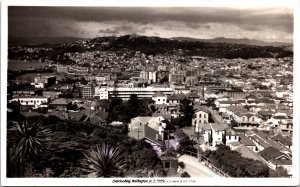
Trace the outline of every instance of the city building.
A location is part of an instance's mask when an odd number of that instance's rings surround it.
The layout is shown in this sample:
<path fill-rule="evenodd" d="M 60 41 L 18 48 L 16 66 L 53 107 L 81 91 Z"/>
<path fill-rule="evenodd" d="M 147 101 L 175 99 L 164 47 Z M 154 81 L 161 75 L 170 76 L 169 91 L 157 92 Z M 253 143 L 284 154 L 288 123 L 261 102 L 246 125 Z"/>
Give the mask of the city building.
<path fill-rule="evenodd" d="M 45 107 L 49 106 L 48 105 L 48 99 L 47 97 L 37 96 L 19 96 L 21 97 L 16 97 L 11 100 L 10 102 L 14 102 L 15 101 L 20 103 L 22 107 L 23 106 L 26 106 L 34 108 Z"/>
<path fill-rule="evenodd" d="M 91 98 L 93 98 L 94 92 L 94 88 L 91 86 L 83 86 L 81 89 L 81 97 L 86 99 Z"/>
<path fill-rule="evenodd" d="M 157 87 L 149 86 L 147 87 L 127 87 L 121 88 L 117 87 L 95 87 L 95 93 L 94 97 L 101 99 L 109 99 L 110 97 L 115 96 L 124 100 L 128 100 L 132 94 L 138 95 L 136 96 L 141 99 L 145 99 L 147 98 L 151 99 L 153 95 L 157 92 L 160 92 L 166 95 L 167 96 L 172 94 L 173 93 L 173 89 L 169 87 Z"/>
<path fill-rule="evenodd" d="M 42 75 L 34 77 L 34 82 L 30 84 L 32 85 L 36 88 L 44 88 L 54 85 L 56 82 L 56 77 L 54 76 L 46 76 Z"/>

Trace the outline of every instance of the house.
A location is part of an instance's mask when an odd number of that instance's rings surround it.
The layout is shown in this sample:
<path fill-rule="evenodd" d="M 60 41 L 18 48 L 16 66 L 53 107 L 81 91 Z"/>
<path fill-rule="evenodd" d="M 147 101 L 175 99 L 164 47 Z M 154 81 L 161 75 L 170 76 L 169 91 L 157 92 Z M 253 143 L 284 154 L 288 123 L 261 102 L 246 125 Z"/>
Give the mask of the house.
<path fill-rule="evenodd" d="M 197 110 L 195 110 L 194 118 L 192 120 L 192 125 L 195 131 L 195 132 L 199 132 L 203 124 L 208 123 L 209 116 L 209 112 L 205 106 L 200 105 L 196 105 L 193 107 Z"/>
<path fill-rule="evenodd" d="M 230 106 L 235 106 L 240 104 L 240 102 L 239 101 L 227 100 L 222 100 L 217 99 L 214 103 L 217 109 L 218 107 L 220 113 L 221 112 L 226 112 L 226 108 Z"/>
<path fill-rule="evenodd" d="M 176 106 L 180 104 L 181 101 L 185 98 L 187 97 L 183 94 L 174 94 L 172 95 L 171 95 L 167 97 L 169 105 L 176 105 Z"/>
<path fill-rule="evenodd" d="M 107 125 L 108 113 L 109 112 L 102 111 L 100 110 L 95 113 L 89 116 L 90 123 L 94 125 L 104 126 Z"/>
<path fill-rule="evenodd" d="M 137 140 L 144 140 L 144 141 L 149 143 L 156 152 L 160 153 L 164 147 L 165 134 L 164 129 L 166 128 L 166 124 L 163 117 L 154 117 L 144 116 L 142 117 L 140 116 L 132 119 L 128 126 L 128 131 L 129 129 L 128 136 L 129 136 Z"/>
<path fill-rule="evenodd" d="M 289 149 L 293 148 L 292 147 L 292 141 L 286 137 L 285 137 L 280 134 L 278 134 L 270 137 L 276 142 L 284 146 Z"/>
<path fill-rule="evenodd" d="M 43 91 L 42 95 L 43 97 L 47 97 L 51 99 L 55 99 L 59 98 L 59 97 L 62 93 L 63 92 L 49 91 Z"/>
<path fill-rule="evenodd" d="M 247 137 L 243 134 L 242 133 L 238 133 L 240 143 L 241 143 L 251 150 L 254 151 L 258 150 L 257 149 L 255 144 Z"/>
<path fill-rule="evenodd" d="M 189 92 L 191 93 L 187 94 L 187 98 L 192 101 L 195 102 L 200 102 L 200 96 L 197 94 L 193 92 Z"/>
<path fill-rule="evenodd" d="M 155 101 L 155 104 L 162 105 L 168 104 L 167 103 L 167 96 L 163 93 L 161 92 L 157 92 L 153 94 L 152 99 L 153 100 Z"/>
<path fill-rule="evenodd" d="M 253 130 L 245 132 L 245 135 L 255 144 L 257 149 L 254 151 L 261 151 L 271 146 L 275 148 L 281 152 L 286 153 L 284 154 L 290 155 L 292 154 L 291 150 L 287 148 L 283 145 L 280 144 L 276 142 L 269 136 L 265 133 L 261 131 Z"/>
<path fill-rule="evenodd" d="M 229 128 L 227 124 L 220 124 L 214 123 L 211 123 L 207 124 L 203 124 L 203 125 L 200 132 L 202 137 L 205 144 L 210 144 L 208 145 L 216 146 L 216 145 L 225 143 L 225 138 L 226 130 L 230 129 Z"/>
<path fill-rule="evenodd" d="M 262 110 L 258 112 L 259 117 L 263 120 L 267 121 L 268 120 L 272 117 L 273 113 L 272 111 L 268 110 Z"/>
<path fill-rule="evenodd" d="M 226 145 L 227 145 L 233 142 L 239 142 L 239 136 L 234 130 L 230 129 L 226 131 L 225 135 L 225 139 Z"/>
<path fill-rule="evenodd" d="M 259 118 L 254 114 L 249 111 L 245 108 L 241 106 L 229 106 L 228 108 L 227 106 L 226 113 L 229 114 L 231 116 L 235 123 L 238 127 L 248 127 L 252 128 L 253 127 L 257 127 L 259 122 Z"/>
<path fill-rule="evenodd" d="M 178 159 L 174 157 L 168 156 L 159 156 L 159 157 L 168 176 L 177 174 L 178 166 Z"/>
<path fill-rule="evenodd" d="M 269 167 L 274 170 L 279 167 L 282 167 L 287 170 L 288 174 L 291 175 L 292 175 L 292 158 L 289 156 L 281 152 L 277 149 L 272 146 L 269 147 L 257 153 L 268 163 L 268 165 Z"/>
<path fill-rule="evenodd" d="M 67 107 L 66 107 L 68 104 L 67 100 L 64 98 L 58 98 L 60 99 L 56 99 L 52 101 L 49 105 L 49 107 L 54 109 L 57 110 L 67 110 Z"/>
<path fill-rule="evenodd" d="M 266 123 L 270 125 L 272 127 L 279 127 L 282 132 L 289 134 L 291 134 L 293 130 L 292 125 L 293 127 L 293 124 L 292 117 L 290 117 L 285 113 L 275 113 Z"/>

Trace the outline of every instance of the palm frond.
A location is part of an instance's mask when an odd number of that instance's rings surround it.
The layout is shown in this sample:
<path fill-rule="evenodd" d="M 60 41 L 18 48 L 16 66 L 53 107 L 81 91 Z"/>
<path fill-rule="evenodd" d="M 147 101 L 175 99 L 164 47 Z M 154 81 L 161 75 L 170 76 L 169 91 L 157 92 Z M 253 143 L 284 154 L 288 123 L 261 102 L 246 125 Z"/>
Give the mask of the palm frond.
<path fill-rule="evenodd" d="M 85 159 L 83 163 L 83 170 L 88 173 L 94 175 L 98 177 L 113 177 L 120 176 L 121 172 L 125 166 L 125 161 L 123 155 L 120 151 L 118 147 L 117 148 L 113 148 L 105 144 L 101 145 L 103 146 L 98 146 L 94 149 L 91 149 L 88 153 L 84 153 Z"/>

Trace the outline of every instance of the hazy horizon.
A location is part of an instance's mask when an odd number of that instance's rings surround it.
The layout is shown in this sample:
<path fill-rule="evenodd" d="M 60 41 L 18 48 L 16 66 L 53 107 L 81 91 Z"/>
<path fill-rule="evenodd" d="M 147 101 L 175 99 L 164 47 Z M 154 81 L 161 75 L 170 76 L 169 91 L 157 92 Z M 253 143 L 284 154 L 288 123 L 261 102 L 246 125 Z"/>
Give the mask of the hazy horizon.
<path fill-rule="evenodd" d="M 188 37 L 200 39 L 212 39 L 221 37 L 235 39 L 241 39 L 245 38 L 267 42 L 276 42 L 293 43 L 293 15 L 290 10 L 282 8 L 239 9 L 237 8 L 207 8 L 199 7 L 181 8 L 140 7 L 136 8 L 128 7 L 8 7 L 8 32 L 9 38 L 19 37 L 24 38 L 37 37 L 52 38 L 59 37 L 92 38 L 106 36 L 120 36 L 134 33 L 147 36 L 156 36 L 164 38 L 183 37 Z"/>

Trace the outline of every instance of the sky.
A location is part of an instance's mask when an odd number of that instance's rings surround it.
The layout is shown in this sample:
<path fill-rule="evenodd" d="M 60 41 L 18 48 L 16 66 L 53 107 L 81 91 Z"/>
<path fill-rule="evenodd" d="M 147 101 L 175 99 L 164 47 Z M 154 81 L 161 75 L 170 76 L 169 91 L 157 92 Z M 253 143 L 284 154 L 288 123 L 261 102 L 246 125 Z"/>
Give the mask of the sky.
<path fill-rule="evenodd" d="M 157 36 L 165 38 L 178 37 L 189 37 L 205 39 L 210 39 L 218 37 L 235 38 L 246 38 L 259 40 L 269 42 L 293 42 L 293 11 L 290 9 L 277 7 L 247 8 L 198 7 L 98 7 L 18 7 L 10 6 L 8 9 L 8 33 L 9 37 L 67 37 L 90 38 L 115 35 L 116 36 L 135 33 L 140 35 L 153 36 Z"/>

